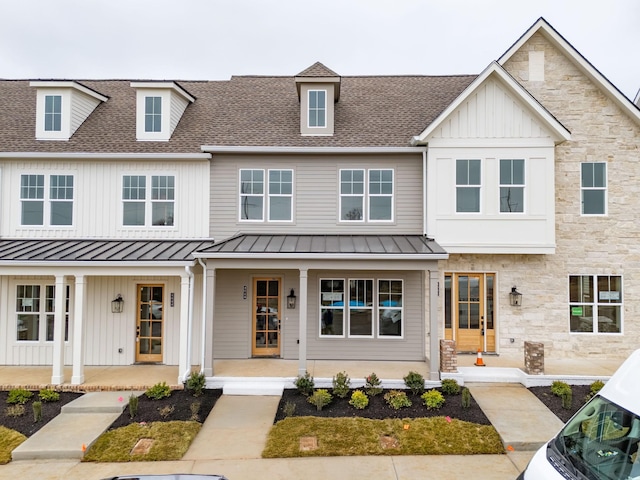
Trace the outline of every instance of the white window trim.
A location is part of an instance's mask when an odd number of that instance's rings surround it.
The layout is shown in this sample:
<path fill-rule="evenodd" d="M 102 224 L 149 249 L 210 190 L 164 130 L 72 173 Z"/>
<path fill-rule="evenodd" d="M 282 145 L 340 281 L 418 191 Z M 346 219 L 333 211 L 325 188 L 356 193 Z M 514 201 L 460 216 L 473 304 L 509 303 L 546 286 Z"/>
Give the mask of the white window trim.
<path fill-rule="evenodd" d="M 123 229 L 149 229 L 176 230 L 178 227 L 177 219 L 178 190 L 177 176 L 175 172 L 166 173 L 160 172 L 156 172 L 152 174 L 144 173 L 127 172 L 121 175 L 119 181 L 119 189 L 120 207 L 119 212 L 120 220 L 120 224 Z M 151 196 L 152 186 L 152 177 L 174 177 L 174 200 L 152 200 Z M 146 177 L 145 192 L 145 200 L 125 200 L 123 197 L 124 177 Z M 173 202 L 173 210 L 174 214 L 173 225 L 153 225 L 152 221 L 153 207 L 153 202 Z M 144 225 L 124 225 L 124 204 L 133 202 L 138 203 L 144 203 L 145 206 L 144 211 Z"/>
<path fill-rule="evenodd" d="M 373 168 L 367 170 L 365 190 L 366 200 L 366 210 L 367 208 L 366 217 L 368 223 L 395 223 L 395 171 L 391 168 Z M 370 176 L 372 171 L 390 171 L 392 176 L 392 194 L 371 194 L 370 187 Z M 391 218 L 387 220 L 385 219 L 370 219 L 371 211 L 371 201 L 372 197 L 391 198 Z"/>
<path fill-rule="evenodd" d="M 527 189 L 526 185 L 527 179 L 527 160 L 523 158 L 502 158 L 498 160 L 498 172 L 497 176 L 498 180 L 498 213 L 502 215 L 512 216 L 517 215 L 527 215 Z M 523 160 L 523 166 L 524 184 L 504 184 L 500 183 L 500 164 L 502 160 Z M 506 187 L 513 187 L 522 188 L 523 194 L 523 207 L 522 212 L 506 212 L 501 211 L 501 206 L 500 189 Z M 481 181 L 482 179 L 482 173 L 481 175 Z"/>
<path fill-rule="evenodd" d="M 44 194 L 42 199 L 23 199 L 21 195 L 21 190 L 19 193 L 20 217 L 19 224 L 19 229 L 54 229 L 69 230 L 75 228 L 76 219 L 77 189 L 76 175 L 72 172 L 30 172 L 20 171 L 20 182 L 19 191 L 22 187 L 22 175 L 44 175 Z M 71 176 L 74 182 L 73 191 L 73 198 L 70 200 L 51 199 L 51 176 Z M 40 225 L 27 225 L 22 223 L 22 201 L 43 201 L 43 223 Z M 72 205 L 72 221 L 70 225 L 56 225 L 51 223 L 51 206 L 53 202 L 60 202 L 62 201 L 70 201 Z"/>
<path fill-rule="evenodd" d="M 268 173 L 264 169 L 256 168 L 240 168 L 238 172 L 238 221 L 244 223 L 264 223 L 266 218 L 265 211 L 267 200 L 267 185 L 268 179 L 264 176 Z M 242 171 L 262 171 L 263 183 L 262 194 L 246 194 L 242 192 Z M 243 196 L 262 198 L 262 214 L 260 219 L 245 219 L 242 214 L 243 204 L 242 200 Z"/>
<path fill-rule="evenodd" d="M 319 89 L 316 88 L 307 90 L 307 128 L 312 129 L 326 130 L 328 127 L 328 91 L 325 89 Z M 316 125 L 312 126 L 310 121 L 311 117 L 311 104 L 310 97 L 312 92 L 324 92 L 324 104 L 323 108 L 324 112 L 324 126 Z"/>
<path fill-rule="evenodd" d="M 348 302 L 345 302 L 345 307 L 348 314 L 346 317 L 347 329 L 347 336 L 350 338 L 375 338 L 376 334 L 376 307 L 377 305 L 376 300 L 377 294 L 375 286 L 377 281 L 373 278 L 349 278 L 347 282 Z M 351 281 L 370 281 L 372 290 L 372 305 L 369 307 L 365 306 L 361 307 L 357 306 L 352 307 L 355 309 L 370 310 L 371 314 L 371 335 L 352 335 L 351 332 Z"/>
<path fill-rule="evenodd" d="M 267 213 L 266 217 L 268 222 L 273 223 L 293 223 L 294 214 L 293 213 L 294 207 L 293 203 L 294 199 L 295 186 L 294 181 L 295 181 L 293 169 L 275 168 L 268 170 L 265 177 L 264 176 L 265 185 L 263 190 L 267 197 L 266 207 Z M 270 190 L 270 173 L 275 171 L 281 172 L 286 171 L 291 172 L 291 194 L 272 194 Z M 286 220 L 277 219 L 273 220 L 271 218 L 271 199 L 275 197 L 290 198 L 290 218 Z"/>
<path fill-rule="evenodd" d="M 568 274 L 566 281 L 569 286 L 571 277 L 591 277 L 594 285 L 594 301 L 590 303 L 588 302 L 572 302 L 570 296 L 570 291 L 567 292 L 567 304 L 571 309 L 571 305 L 593 306 L 592 331 L 588 332 L 574 331 L 571 330 L 571 315 L 569 312 L 567 323 L 568 331 L 570 335 L 578 335 L 582 336 L 586 335 L 613 336 L 624 336 L 624 277 L 622 274 L 606 273 L 600 273 L 594 274 L 589 273 L 585 274 Z M 597 279 L 599 276 L 614 277 L 620 277 L 621 284 L 620 288 L 622 299 L 619 303 L 614 303 L 604 304 L 597 301 L 599 294 Z M 620 306 L 620 332 L 602 332 L 598 331 L 598 309 L 600 305 L 605 306 Z"/>
<path fill-rule="evenodd" d="M 71 95 L 70 90 L 66 89 L 50 88 L 45 89 L 38 89 L 36 101 L 36 110 L 37 114 L 36 123 L 36 140 L 57 140 L 68 141 L 71 135 Z M 47 96 L 61 96 L 61 130 L 55 131 L 45 130 L 45 100 Z"/>
<path fill-rule="evenodd" d="M 364 224 L 367 217 L 365 210 L 367 207 L 366 199 L 367 191 L 367 180 L 366 169 L 358 168 L 341 168 L 338 173 L 338 193 L 339 197 L 338 208 L 338 220 L 340 223 L 351 224 Z M 341 189 L 342 183 L 342 172 L 346 171 L 359 171 L 363 172 L 363 194 L 343 194 Z M 363 210 L 361 219 L 357 220 L 352 220 L 342 219 L 342 203 L 343 199 L 348 197 L 360 197 L 362 200 L 362 208 Z"/>
<path fill-rule="evenodd" d="M 453 194 L 454 195 L 453 204 L 455 207 L 455 215 L 471 215 L 475 216 L 483 214 L 483 202 L 484 180 L 484 172 L 483 159 L 479 158 L 455 158 L 456 166 L 453 171 L 455 188 Z M 480 185 L 473 184 L 461 185 L 457 184 L 457 160 L 468 160 L 466 161 L 476 160 L 480 161 Z M 479 189 L 479 212 L 464 212 L 458 211 L 457 198 L 457 188 L 475 188 Z"/>
<path fill-rule="evenodd" d="M 55 287 L 55 284 L 49 281 L 26 279 L 16 279 L 13 283 L 10 291 L 13 292 L 13 302 L 16 306 L 17 296 L 17 288 L 19 285 L 28 286 L 40 286 L 40 301 L 41 309 L 37 314 L 39 318 L 38 333 L 38 340 L 18 340 L 18 316 L 21 314 L 31 314 L 35 316 L 36 312 L 19 312 L 14 308 L 13 324 L 14 330 L 14 344 L 19 345 L 52 345 L 55 340 L 47 340 L 47 315 L 55 315 L 55 298 L 53 303 L 54 311 L 46 311 L 46 291 L 47 287 Z M 65 294 L 69 290 L 68 308 L 63 319 L 67 321 L 67 339 L 63 344 L 68 345 L 71 340 L 73 329 L 71 311 L 74 300 L 73 291 L 66 282 L 64 285 Z M 63 300 L 63 304 L 67 304 L 66 295 Z"/>
<path fill-rule="evenodd" d="M 585 162 L 580 162 L 580 215 L 587 217 L 603 217 L 608 216 L 608 183 L 609 179 L 607 162 Z M 605 171 L 605 187 L 584 187 L 582 184 L 582 169 L 584 164 L 603 164 Z M 598 214 L 584 213 L 584 195 L 583 195 L 585 191 L 604 191 L 604 211 L 602 214 Z"/>
<path fill-rule="evenodd" d="M 373 168 L 369 169 L 357 168 L 341 168 L 338 172 L 338 222 L 345 224 L 393 224 L 395 220 L 396 181 L 394 168 Z M 392 194 L 371 194 L 370 189 L 370 177 L 371 171 L 390 171 L 392 175 Z M 342 194 L 341 189 L 342 179 L 342 171 L 363 171 L 363 194 Z M 343 197 L 361 197 L 363 210 L 361 219 L 357 220 L 349 220 L 341 218 Z M 371 219 L 371 197 L 391 197 L 391 218 L 387 220 L 383 219 Z"/>
<path fill-rule="evenodd" d="M 136 93 L 136 136 L 138 141 L 168 141 L 170 138 L 170 124 L 171 102 L 171 96 L 170 91 L 163 89 L 155 89 L 139 88 Z M 161 97 L 161 130 L 158 132 L 149 132 L 145 130 L 146 114 L 146 97 Z"/>
<path fill-rule="evenodd" d="M 346 306 L 346 298 L 348 294 L 347 290 L 348 286 L 348 279 L 337 277 L 321 277 L 318 281 L 318 325 L 319 338 L 330 339 L 346 338 L 348 326 L 348 320 L 346 315 L 347 311 Z M 342 308 L 327 308 L 322 305 L 322 282 L 325 281 L 343 281 L 343 303 Z M 330 335 L 322 333 L 322 309 L 342 310 L 343 316 L 343 333 L 340 335 Z"/>
<path fill-rule="evenodd" d="M 376 323 L 376 338 L 387 340 L 403 340 L 406 329 L 404 310 L 406 292 L 405 289 L 405 283 L 403 279 L 397 278 L 388 278 L 383 276 L 375 279 L 375 285 L 374 289 L 375 297 L 375 315 L 374 319 Z M 402 288 L 402 305 L 399 307 L 390 307 L 401 312 L 401 335 L 397 336 L 380 334 L 380 322 L 379 311 L 382 307 L 379 306 L 379 281 L 387 281 L 392 282 L 397 281 L 401 282 Z"/>

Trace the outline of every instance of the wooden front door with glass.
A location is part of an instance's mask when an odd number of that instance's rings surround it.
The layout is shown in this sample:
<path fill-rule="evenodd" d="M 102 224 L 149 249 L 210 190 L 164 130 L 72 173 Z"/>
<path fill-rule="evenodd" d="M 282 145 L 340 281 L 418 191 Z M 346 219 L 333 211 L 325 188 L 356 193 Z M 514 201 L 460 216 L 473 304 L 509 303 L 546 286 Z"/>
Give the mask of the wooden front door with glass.
<path fill-rule="evenodd" d="M 253 335 L 252 355 L 258 357 L 268 356 L 271 357 L 276 357 L 280 356 L 281 301 L 281 281 L 277 278 L 270 278 L 268 279 L 255 279 L 253 287 Z"/>
<path fill-rule="evenodd" d="M 136 362 L 163 362 L 163 346 L 164 312 L 163 291 L 164 289 L 162 285 L 138 285 L 136 339 Z"/>

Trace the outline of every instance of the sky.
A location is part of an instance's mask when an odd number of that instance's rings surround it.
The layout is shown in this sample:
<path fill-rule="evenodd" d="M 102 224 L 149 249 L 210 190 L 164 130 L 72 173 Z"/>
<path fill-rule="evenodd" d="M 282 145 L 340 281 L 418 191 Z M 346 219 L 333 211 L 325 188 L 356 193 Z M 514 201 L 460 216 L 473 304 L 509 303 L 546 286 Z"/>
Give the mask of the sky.
<path fill-rule="evenodd" d="M 640 88 L 640 0 L 325 0 L 312 2 L 308 0 L 0 0 L 0 79 L 23 79 L 227 80 L 233 75 L 264 75 L 293 76 L 319 61 L 340 75 L 431 75 L 476 74 L 500 57 L 541 15 L 626 96 L 633 99 Z"/>

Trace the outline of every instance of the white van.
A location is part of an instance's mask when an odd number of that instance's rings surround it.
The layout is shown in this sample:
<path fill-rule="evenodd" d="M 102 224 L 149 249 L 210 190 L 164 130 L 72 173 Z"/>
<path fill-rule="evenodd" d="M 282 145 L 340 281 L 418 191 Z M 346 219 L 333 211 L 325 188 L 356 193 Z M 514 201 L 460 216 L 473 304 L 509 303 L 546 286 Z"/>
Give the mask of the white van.
<path fill-rule="evenodd" d="M 640 350 L 637 350 L 624 362 L 598 394 L 580 409 L 556 436 L 540 449 L 536 453 L 523 473 L 519 476 L 518 480 L 586 479 L 625 480 L 640 480 L 640 455 L 638 451 L 640 443 Z"/>

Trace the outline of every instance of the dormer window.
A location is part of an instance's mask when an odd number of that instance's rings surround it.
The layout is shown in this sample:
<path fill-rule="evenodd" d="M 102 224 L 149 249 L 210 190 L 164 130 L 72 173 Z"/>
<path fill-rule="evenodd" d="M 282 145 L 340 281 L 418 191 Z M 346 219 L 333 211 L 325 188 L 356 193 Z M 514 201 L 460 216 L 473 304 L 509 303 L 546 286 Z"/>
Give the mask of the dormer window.
<path fill-rule="evenodd" d="M 308 103 L 308 123 L 310 128 L 326 128 L 326 113 L 327 109 L 326 102 L 326 90 L 309 90 L 308 95 L 309 98 Z"/>
<path fill-rule="evenodd" d="M 145 132 L 161 132 L 162 108 L 162 97 L 156 96 L 145 97 Z"/>
<path fill-rule="evenodd" d="M 320 63 L 316 63 L 295 77 L 297 91 L 300 102 L 300 134 L 307 136 L 332 136 L 334 132 L 335 103 L 339 100 L 341 79 L 337 74 Z"/>
<path fill-rule="evenodd" d="M 45 95 L 45 110 L 44 127 L 45 131 L 51 131 L 60 132 L 62 129 L 62 95 Z"/>

